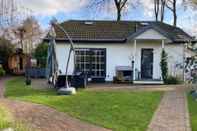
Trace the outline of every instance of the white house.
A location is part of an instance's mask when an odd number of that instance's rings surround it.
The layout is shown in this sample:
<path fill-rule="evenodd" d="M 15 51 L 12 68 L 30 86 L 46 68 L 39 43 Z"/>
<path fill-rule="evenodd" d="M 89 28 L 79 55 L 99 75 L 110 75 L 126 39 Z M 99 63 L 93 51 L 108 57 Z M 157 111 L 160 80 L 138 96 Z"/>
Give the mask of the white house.
<path fill-rule="evenodd" d="M 136 83 L 139 81 L 162 81 L 161 71 L 160 67 L 161 55 L 162 48 L 163 50 L 164 48 L 168 55 L 168 60 L 169 74 L 173 76 L 178 76 L 183 78 L 184 74 L 185 46 L 192 38 L 180 28 L 171 26 L 167 24 L 157 22 L 123 21 L 119 22 L 111 21 L 68 21 L 61 24 L 69 34 L 73 40 L 74 44 L 75 52 L 71 56 L 68 73 L 71 75 L 75 71 L 82 71 L 88 73 L 89 78 L 93 81 L 113 81 L 113 79 L 117 74 L 117 70 L 124 70 L 126 75 L 130 73 Z M 65 37 L 62 31 L 55 27 L 56 35 L 56 54 L 58 63 L 58 67 L 62 74 L 65 74 L 66 67 L 66 63 L 68 58 L 69 48 L 69 43 L 68 38 Z"/>

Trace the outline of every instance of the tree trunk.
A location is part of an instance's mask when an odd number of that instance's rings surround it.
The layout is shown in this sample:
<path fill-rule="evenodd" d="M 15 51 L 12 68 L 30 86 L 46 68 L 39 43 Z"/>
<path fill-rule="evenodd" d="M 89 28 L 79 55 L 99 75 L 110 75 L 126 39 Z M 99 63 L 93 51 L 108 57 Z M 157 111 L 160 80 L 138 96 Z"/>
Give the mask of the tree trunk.
<path fill-rule="evenodd" d="M 158 21 L 159 11 L 159 4 L 160 4 L 159 0 L 154 0 L 154 6 L 155 16 L 155 20 Z"/>
<path fill-rule="evenodd" d="M 176 0 L 174 0 L 173 3 L 173 14 L 174 20 L 173 24 L 176 28 L 177 24 L 177 17 L 176 4 Z"/>
<path fill-rule="evenodd" d="M 117 21 L 121 21 L 121 10 L 119 9 L 117 9 Z"/>
<path fill-rule="evenodd" d="M 161 21 L 163 24 L 165 13 L 166 0 L 161 0 Z"/>

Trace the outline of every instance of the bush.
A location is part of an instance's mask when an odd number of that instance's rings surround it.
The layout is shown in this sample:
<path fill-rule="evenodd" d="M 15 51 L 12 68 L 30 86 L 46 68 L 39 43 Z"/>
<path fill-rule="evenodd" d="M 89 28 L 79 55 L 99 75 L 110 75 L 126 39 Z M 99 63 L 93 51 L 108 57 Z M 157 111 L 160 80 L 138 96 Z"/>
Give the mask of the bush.
<path fill-rule="evenodd" d="M 0 77 L 5 75 L 6 74 L 5 70 L 1 67 L 0 68 Z"/>
<path fill-rule="evenodd" d="M 34 56 L 37 60 L 37 63 L 39 67 L 44 68 L 46 67 L 47 56 L 48 50 L 48 44 L 46 43 L 43 43 L 39 44 L 35 50 L 34 55 Z"/>
<path fill-rule="evenodd" d="M 165 84 L 181 84 L 181 80 L 177 77 L 172 76 L 168 76 L 168 78 L 166 80 Z"/>
<path fill-rule="evenodd" d="M 0 37 L 0 60 L 3 62 L 2 65 L 6 71 L 9 71 L 8 66 L 8 59 L 10 55 L 14 52 L 14 47 L 9 40 L 7 40 L 4 38 Z"/>
<path fill-rule="evenodd" d="M 168 65 L 167 58 L 167 54 L 163 48 L 161 55 L 161 60 L 160 64 L 162 75 L 163 80 L 165 84 L 167 84 L 168 74 Z"/>

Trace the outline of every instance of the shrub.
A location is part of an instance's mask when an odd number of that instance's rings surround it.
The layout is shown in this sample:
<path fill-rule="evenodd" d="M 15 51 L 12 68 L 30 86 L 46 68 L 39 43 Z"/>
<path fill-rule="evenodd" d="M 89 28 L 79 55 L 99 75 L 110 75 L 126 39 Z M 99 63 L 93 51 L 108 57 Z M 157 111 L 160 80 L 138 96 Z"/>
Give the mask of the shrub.
<path fill-rule="evenodd" d="M 39 67 L 44 68 L 46 67 L 46 63 L 48 50 L 48 44 L 46 43 L 43 43 L 39 44 L 35 50 L 34 55 L 34 56 L 37 60 L 37 63 Z"/>
<path fill-rule="evenodd" d="M 1 67 L 0 68 L 0 77 L 5 75 L 6 74 L 5 70 Z"/>
<path fill-rule="evenodd" d="M 14 47 L 9 40 L 7 40 L 4 38 L 0 37 L 0 60 L 3 62 L 2 65 L 6 71 L 9 71 L 8 66 L 8 59 L 10 55 L 14 52 Z"/>
<path fill-rule="evenodd" d="M 181 80 L 177 77 L 172 76 L 168 76 L 167 80 L 166 78 L 166 83 L 164 84 L 180 84 L 181 82 Z"/>
<path fill-rule="evenodd" d="M 161 55 L 161 60 L 160 65 L 162 74 L 162 78 L 165 84 L 166 84 L 168 76 L 168 67 L 167 58 L 167 54 L 163 48 Z"/>

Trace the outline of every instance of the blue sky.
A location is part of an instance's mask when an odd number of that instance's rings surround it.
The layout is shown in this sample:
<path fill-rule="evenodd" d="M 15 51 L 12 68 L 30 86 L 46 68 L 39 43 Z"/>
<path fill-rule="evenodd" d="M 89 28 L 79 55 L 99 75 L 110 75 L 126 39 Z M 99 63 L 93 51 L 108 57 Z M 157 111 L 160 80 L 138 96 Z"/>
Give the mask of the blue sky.
<path fill-rule="evenodd" d="M 35 0 L 30 1 L 26 0 L 22 0 L 22 5 L 23 3 L 26 8 L 28 8 L 32 10 L 34 15 L 41 25 L 42 27 L 46 29 L 49 25 L 50 20 L 54 17 L 56 17 L 60 23 L 61 22 L 67 20 L 99 20 L 115 20 L 116 18 L 115 8 L 113 6 L 107 7 L 101 10 L 97 10 L 89 9 L 86 6 L 89 1 L 90 0 Z M 186 11 L 180 1 L 182 0 L 178 0 L 178 26 L 179 26 L 189 33 L 193 35 L 197 35 L 197 29 L 194 27 L 197 27 L 197 12 L 189 8 Z M 129 6 L 127 12 L 124 12 L 122 19 L 125 20 L 154 20 L 153 9 L 153 5 L 151 4 L 151 0 L 140 0 L 142 4 L 142 5 L 138 6 L 137 8 L 133 9 Z M 169 10 L 166 14 L 166 18 L 165 18 L 167 23 L 172 23 L 172 16 Z"/>

